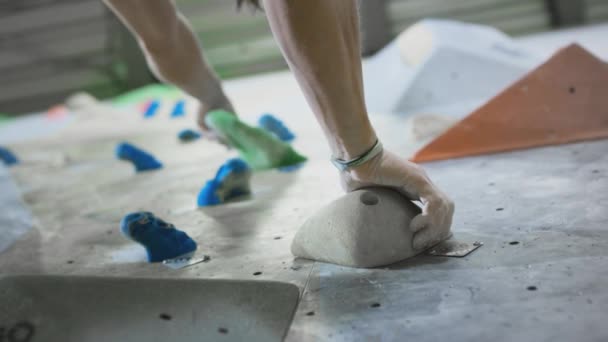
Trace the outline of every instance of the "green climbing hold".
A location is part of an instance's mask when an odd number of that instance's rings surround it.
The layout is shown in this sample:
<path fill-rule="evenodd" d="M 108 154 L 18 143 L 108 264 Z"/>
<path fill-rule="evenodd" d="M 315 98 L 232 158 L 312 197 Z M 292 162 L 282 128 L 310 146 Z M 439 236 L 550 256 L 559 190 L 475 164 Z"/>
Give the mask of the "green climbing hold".
<path fill-rule="evenodd" d="M 0 113 L 0 125 L 2 125 L 7 123 L 13 120 L 14 119 L 7 114 L 4 114 Z"/>
<path fill-rule="evenodd" d="M 276 138 L 275 136 L 263 129 L 249 126 L 238 119 L 236 115 L 230 112 L 223 110 L 215 110 L 210 112 L 206 115 L 205 122 L 207 126 L 215 131 L 231 145 L 238 150 L 242 158 L 255 170 L 260 170 L 274 168 L 280 168 L 299 164 L 307 160 L 307 158 L 299 154 L 288 144 Z"/>
<path fill-rule="evenodd" d="M 165 101 L 169 101 L 179 99 L 179 97 L 184 95 L 176 87 L 164 84 L 151 84 L 127 92 L 110 99 L 110 102 L 115 105 L 133 105 L 152 99 L 157 99 Z"/>

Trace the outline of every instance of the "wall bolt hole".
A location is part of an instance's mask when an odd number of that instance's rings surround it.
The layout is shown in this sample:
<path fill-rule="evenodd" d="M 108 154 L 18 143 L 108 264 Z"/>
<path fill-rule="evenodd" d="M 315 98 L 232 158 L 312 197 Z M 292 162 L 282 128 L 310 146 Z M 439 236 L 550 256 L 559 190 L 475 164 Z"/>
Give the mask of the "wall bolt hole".
<path fill-rule="evenodd" d="M 368 205 L 375 205 L 379 202 L 379 198 L 374 194 L 371 192 L 368 191 L 363 193 L 360 196 L 360 200 L 363 204 Z"/>

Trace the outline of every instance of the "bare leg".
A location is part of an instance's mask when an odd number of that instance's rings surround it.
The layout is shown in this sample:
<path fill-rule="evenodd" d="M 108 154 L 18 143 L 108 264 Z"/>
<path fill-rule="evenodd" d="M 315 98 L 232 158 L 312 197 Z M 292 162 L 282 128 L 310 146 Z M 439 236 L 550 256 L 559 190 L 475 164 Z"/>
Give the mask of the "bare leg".
<path fill-rule="evenodd" d="M 200 101 L 201 105 L 199 119 L 199 124 L 204 128 L 204 115 L 211 109 L 222 109 L 234 112 L 232 105 L 224 93 L 218 78 L 204 58 L 201 48 L 194 34 L 184 18 L 177 10 L 172 0 L 104 0 L 111 10 L 117 15 L 136 37 L 145 54 L 149 65 L 151 69 L 159 79 L 177 86 Z"/>
<path fill-rule="evenodd" d="M 264 5 L 273 33 L 319 122 L 336 157 L 347 160 L 355 158 L 371 148 L 376 140 L 376 135 L 369 121 L 364 101 L 359 43 L 357 7 L 354 0 L 331 1 L 327 0 L 265 0 Z M 385 150 L 373 159 L 359 166 L 342 172 L 343 184 L 348 191 L 367 186 L 384 186 L 393 188 L 413 199 L 419 199 L 423 204 L 423 213 L 414 218 L 411 227 L 414 232 L 414 248 L 422 249 L 448 237 L 455 205 L 430 180 L 422 168 Z"/>

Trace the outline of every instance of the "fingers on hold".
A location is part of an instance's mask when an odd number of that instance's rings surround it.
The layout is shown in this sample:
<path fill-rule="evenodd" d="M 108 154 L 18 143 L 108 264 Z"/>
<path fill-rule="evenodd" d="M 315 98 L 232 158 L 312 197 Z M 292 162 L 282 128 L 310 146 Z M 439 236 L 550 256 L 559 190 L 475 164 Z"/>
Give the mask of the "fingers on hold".
<path fill-rule="evenodd" d="M 199 113 L 196 120 L 199 127 L 204 131 L 208 131 L 209 129 L 205 123 L 205 115 L 201 113 Z"/>
<path fill-rule="evenodd" d="M 415 216 L 410 223 L 410 228 L 413 233 L 416 233 L 422 230 L 427 227 L 428 227 L 429 223 L 429 219 L 428 215 L 420 214 L 416 216 Z"/>
<path fill-rule="evenodd" d="M 413 244 L 414 250 L 423 250 L 431 247 L 437 244 L 442 241 L 448 239 L 452 235 L 450 229 L 433 229 L 428 227 L 414 234 Z"/>
<path fill-rule="evenodd" d="M 211 140 L 212 140 L 222 145 L 228 149 L 231 149 L 232 147 L 229 143 L 225 138 L 218 134 L 211 134 Z"/>
<path fill-rule="evenodd" d="M 449 208 L 452 215 L 455 211 L 455 204 L 453 200 L 452 202 L 452 200 L 448 198 L 448 200 L 447 198 Z"/>
<path fill-rule="evenodd" d="M 404 188 L 398 188 L 397 190 L 404 196 L 408 199 L 412 201 L 419 201 L 420 199 L 420 197 L 416 195 Z"/>
<path fill-rule="evenodd" d="M 431 229 L 425 229 L 420 231 L 414 235 L 413 244 L 413 248 L 416 250 L 423 250 L 428 248 L 440 241 L 439 237 L 437 236 L 436 232 Z"/>

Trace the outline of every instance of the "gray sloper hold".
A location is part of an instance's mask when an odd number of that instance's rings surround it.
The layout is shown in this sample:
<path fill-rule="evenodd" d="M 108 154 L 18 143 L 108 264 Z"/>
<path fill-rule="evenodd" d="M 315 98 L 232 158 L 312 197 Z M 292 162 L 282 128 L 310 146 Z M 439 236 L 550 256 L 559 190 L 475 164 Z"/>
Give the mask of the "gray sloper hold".
<path fill-rule="evenodd" d="M 329 204 L 307 220 L 296 234 L 291 246 L 293 256 L 347 266 L 365 268 L 387 265 L 409 258 L 421 252 L 412 248 L 412 233 L 409 227 L 411 219 L 421 212 L 420 208 L 400 194 L 393 190 L 375 187 L 358 190 L 347 194 Z"/>

